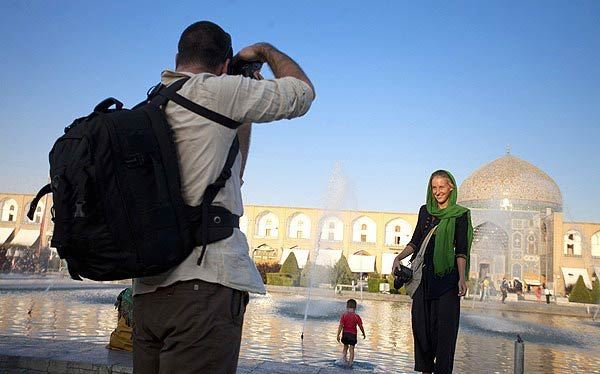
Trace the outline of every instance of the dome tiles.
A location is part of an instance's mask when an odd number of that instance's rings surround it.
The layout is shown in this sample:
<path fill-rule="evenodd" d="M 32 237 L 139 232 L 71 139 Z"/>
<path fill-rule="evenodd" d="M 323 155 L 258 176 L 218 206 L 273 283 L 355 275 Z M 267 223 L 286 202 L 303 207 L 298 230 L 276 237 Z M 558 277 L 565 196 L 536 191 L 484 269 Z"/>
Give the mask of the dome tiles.
<path fill-rule="evenodd" d="M 562 211 L 562 195 L 558 186 L 555 181 L 540 169 L 526 161 L 514 156 L 507 154 L 479 168 L 463 181 L 459 188 L 458 195 L 458 203 L 471 208 L 509 208 L 517 210 L 543 210 L 548 207 L 556 211 Z"/>

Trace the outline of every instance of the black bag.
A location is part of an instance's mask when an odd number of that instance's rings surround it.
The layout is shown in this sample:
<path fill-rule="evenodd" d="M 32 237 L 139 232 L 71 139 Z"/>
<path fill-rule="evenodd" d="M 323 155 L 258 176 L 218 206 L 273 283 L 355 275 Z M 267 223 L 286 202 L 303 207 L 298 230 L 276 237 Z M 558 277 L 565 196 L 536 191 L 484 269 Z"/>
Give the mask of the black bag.
<path fill-rule="evenodd" d="M 400 289 L 403 285 L 407 283 L 412 279 L 413 273 L 412 269 L 401 264 L 398 264 L 400 265 L 396 268 L 395 268 L 393 273 L 394 277 L 394 287 L 396 290 Z"/>
<path fill-rule="evenodd" d="M 31 204 L 27 217 L 33 217 L 39 199 L 47 193 L 53 192 L 52 219 L 55 227 L 50 245 L 56 248 L 61 258 L 66 260 L 71 278 L 79 280 L 83 277 L 95 280 L 117 280 L 158 274 L 180 263 L 199 245 L 203 246 L 198 265 L 202 260 L 207 244 L 230 237 L 239 223 L 239 218 L 224 208 L 211 205 L 215 197 L 231 175 L 231 169 L 239 149 L 237 135 L 231 147 L 225 164 L 217 180 L 206 188 L 201 206 L 195 207 L 185 205 L 180 190 L 180 178 L 178 160 L 171 129 L 166 120 L 163 110 L 169 100 L 224 126 L 235 129 L 241 124 L 194 103 L 176 93 L 189 78 L 184 78 L 167 87 L 159 85 L 148 94 L 148 99 L 130 110 L 124 109 L 122 103 L 111 97 L 98 104 L 90 115 L 77 119 L 65 129 L 65 134 L 56 141 L 49 155 L 51 183 L 41 189 Z M 109 109 L 113 104 L 117 109 Z"/>

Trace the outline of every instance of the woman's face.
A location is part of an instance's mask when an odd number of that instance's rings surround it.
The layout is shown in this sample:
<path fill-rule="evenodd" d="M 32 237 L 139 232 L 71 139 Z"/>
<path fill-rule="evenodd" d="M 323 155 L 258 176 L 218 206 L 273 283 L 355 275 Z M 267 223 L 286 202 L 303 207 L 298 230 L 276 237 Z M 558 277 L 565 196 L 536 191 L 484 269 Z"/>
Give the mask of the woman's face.
<path fill-rule="evenodd" d="M 453 189 L 449 182 L 447 178 L 441 177 L 434 177 L 431 182 L 432 192 L 439 206 L 443 206 L 447 203 L 451 193 Z"/>

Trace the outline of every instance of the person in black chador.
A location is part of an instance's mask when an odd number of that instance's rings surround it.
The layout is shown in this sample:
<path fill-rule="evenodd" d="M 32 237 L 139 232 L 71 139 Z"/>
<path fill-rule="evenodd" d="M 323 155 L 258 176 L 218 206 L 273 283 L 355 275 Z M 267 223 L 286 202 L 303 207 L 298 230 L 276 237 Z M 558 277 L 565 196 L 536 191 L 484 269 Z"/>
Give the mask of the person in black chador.
<path fill-rule="evenodd" d="M 412 254 L 413 279 L 406 285 L 407 293 L 413 298 L 412 309 L 412 327 L 414 340 L 415 370 L 425 373 L 451 373 L 453 368 L 454 354 L 459 325 L 460 307 L 460 297 L 465 295 L 467 288 L 466 280 L 469 272 L 469 256 L 473 235 L 470 213 L 468 209 L 456 204 L 457 194 L 456 182 L 450 172 L 439 170 L 431 175 L 428 186 L 427 204 L 421 207 L 416 228 L 412 238 L 407 246 L 394 260 L 394 269 L 398 266 L 401 260 Z"/>

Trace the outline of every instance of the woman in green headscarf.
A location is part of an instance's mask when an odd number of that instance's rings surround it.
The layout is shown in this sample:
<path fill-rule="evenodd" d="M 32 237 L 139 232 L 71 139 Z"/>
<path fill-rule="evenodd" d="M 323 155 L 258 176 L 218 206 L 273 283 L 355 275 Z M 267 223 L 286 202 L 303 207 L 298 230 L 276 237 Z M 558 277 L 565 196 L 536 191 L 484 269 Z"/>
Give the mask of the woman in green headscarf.
<path fill-rule="evenodd" d="M 457 196 L 457 184 L 451 173 L 444 170 L 438 170 L 431 175 L 428 185 L 426 205 L 422 206 L 419 212 L 418 221 L 412 238 L 408 245 L 394 260 L 394 269 L 406 257 L 412 254 L 412 259 L 416 264 L 421 263 L 420 278 L 416 275 L 410 287 L 412 294 L 412 325 L 414 341 L 415 370 L 425 373 L 452 373 L 454 355 L 460 315 L 460 297 L 465 295 L 467 288 L 466 282 L 469 271 L 469 257 L 473 234 L 469 209 L 456 204 Z"/>

